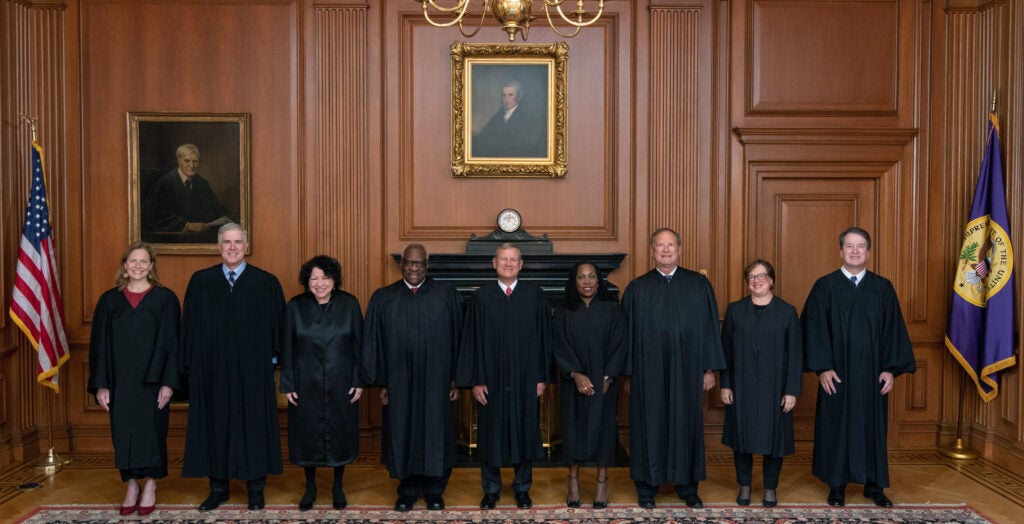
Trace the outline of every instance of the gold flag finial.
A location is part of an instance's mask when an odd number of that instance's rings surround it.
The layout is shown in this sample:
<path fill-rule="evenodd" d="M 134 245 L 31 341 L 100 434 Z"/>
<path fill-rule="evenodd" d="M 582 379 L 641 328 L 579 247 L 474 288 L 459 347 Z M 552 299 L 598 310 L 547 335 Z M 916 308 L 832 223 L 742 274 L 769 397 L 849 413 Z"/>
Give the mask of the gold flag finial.
<path fill-rule="evenodd" d="M 38 118 L 32 117 L 20 112 L 19 116 L 30 125 L 31 138 L 34 143 L 37 139 L 37 134 L 36 136 Z"/>
<path fill-rule="evenodd" d="M 991 100 L 990 109 L 990 113 L 995 113 L 996 111 L 997 95 L 997 90 L 995 89 L 994 88 L 993 93 Z"/>

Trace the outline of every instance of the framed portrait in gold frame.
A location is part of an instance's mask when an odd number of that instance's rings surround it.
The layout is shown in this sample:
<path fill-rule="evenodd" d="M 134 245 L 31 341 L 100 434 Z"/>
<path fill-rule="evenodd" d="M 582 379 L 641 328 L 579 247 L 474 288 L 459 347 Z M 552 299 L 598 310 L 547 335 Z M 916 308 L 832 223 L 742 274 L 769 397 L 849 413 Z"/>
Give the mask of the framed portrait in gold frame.
<path fill-rule="evenodd" d="M 566 102 L 568 47 L 566 43 L 544 44 L 471 44 L 456 42 L 451 45 L 452 103 L 452 175 L 458 177 L 564 177 L 567 172 L 567 106 Z"/>
<path fill-rule="evenodd" d="M 236 222 L 247 230 L 252 245 L 250 181 L 250 117 L 248 113 L 179 113 L 129 112 L 127 116 L 128 135 L 129 211 L 129 242 L 144 241 L 151 244 L 158 254 L 218 254 L 217 229 L 226 222 Z"/>

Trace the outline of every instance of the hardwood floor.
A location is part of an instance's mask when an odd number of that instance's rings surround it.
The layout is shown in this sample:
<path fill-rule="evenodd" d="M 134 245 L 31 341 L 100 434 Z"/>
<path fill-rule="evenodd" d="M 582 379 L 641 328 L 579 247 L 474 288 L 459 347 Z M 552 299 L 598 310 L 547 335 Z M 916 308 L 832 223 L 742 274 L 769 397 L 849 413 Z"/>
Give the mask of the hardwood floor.
<path fill-rule="evenodd" d="M 893 487 L 886 491 L 897 505 L 967 503 L 995 522 L 1004 523 L 1018 522 L 1024 507 L 1024 478 L 984 459 L 963 462 L 953 461 L 933 452 L 903 453 L 890 455 L 890 470 Z M 111 455 L 75 454 L 68 466 L 54 474 L 29 464 L 10 466 L 0 472 L 0 522 L 16 522 L 37 506 L 61 504 L 109 504 L 117 507 L 125 495 Z M 360 462 L 346 468 L 345 489 L 350 505 L 393 505 L 395 498 L 395 483 L 374 456 L 362 456 Z M 827 493 L 825 486 L 810 475 L 810 453 L 801 452 L 786 459 L 778 492 L 780 504 L 823 504 Z M 700 484 L 700 494 L 707 504 L 734 504 L 736 492 L 731 454 L 722 452 L 708 452 L 708 480 Z M 158 504 L 199 504 L 208 491 L 206 479 L 185 479 L 180 476 L 180 459 L 172 462 L 170 475 L 158 483 Z M 300 499 L 304 483 L 301 469 L 286 466 L 284 475 L 270 477 L 265 494 L 268 505 L 294 505 Z M 532 496 L 537 504 L 554 504 L 565 500 L 566 468 L 535 468 Z M 480 498 L 479 471 L 474 468 L 456 468 L 444 498 L 449 505 L 477 505 Z M 611 504 L 635 504 L 635 494 L 626 468 L 611 468 L 610 472 L 611 486 Z M 581 470 L 582 500 L 585 506 L 593 500 L 595 471 L 592 467 Z M 330 505 L 331 473 L 325 469 L 318 473 L 319 493 L 318 505 Z M 244 483 L 232 482 L 230 504 L 245 503 Z M 846 498 L 850 504 L 864 504 L 860 486 L 850 485 Z M 506 472 L 506 488 L 498 505 L 511 505 L 510 470 Z M 678 501 L 669 486 L 663 486 L 658 501 Z M 755 480 L 751 499 L 755 506 L 760 503 L 761 484 Z M 20 485 L 35 482 L 42 486 L 32 489 L 19 489 Z M 755 479 L 760 475 L 760 467 L 755 465 Z M 420 499 L 416 511 L 422 510 L 424 503 Z"/>

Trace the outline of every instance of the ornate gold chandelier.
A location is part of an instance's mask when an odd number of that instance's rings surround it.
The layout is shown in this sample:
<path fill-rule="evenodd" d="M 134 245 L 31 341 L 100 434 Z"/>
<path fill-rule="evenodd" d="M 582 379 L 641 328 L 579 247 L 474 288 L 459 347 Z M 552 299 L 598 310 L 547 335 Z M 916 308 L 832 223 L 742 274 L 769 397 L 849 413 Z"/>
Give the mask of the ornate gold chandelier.
<path fill-rule="evenodd" d="M 526 41 L 532 19 L 532 0 L 478 0 L 482 8 L 477 26 L 468 34 L 464 28 L 463 21 L 472 0 L 454 0 L 454 5 L 447 6 L 439 5 L 445 0 L 414 0 L 422 4 L 424 18 L 432 25 L 438 27 L 448 27 L 457 24 L 464 37 L 473 37 L 482 26 L 487 10 L 491 11 L 493 16 L 509 36 L 509 41 L 514 43 L 516 32 L 522 32 L 523 40 Z M 577 0 L 575 9 L 567 13 L 563 11 L 563 5 L 567 0 L 537 0 L 543 3 L 546 18 L 553 31 L 564 38 L 570 38 L 578 34 L 581 28 L 592 24 L 598 20 L 603 12 L 604 0 Z M 556 12 L 561 21 L 576 29 L 570 33 L 562 33 L 555 25 L 552 15 L 552 10 Z M 597 1 L 597 12 L 591 18 L 584 8 L 585 1 Z M 430 12 L 431 8 L 444 17 L 451 16 L 451 20 L 444 22 L 438 22 L 431 18 Z"/>

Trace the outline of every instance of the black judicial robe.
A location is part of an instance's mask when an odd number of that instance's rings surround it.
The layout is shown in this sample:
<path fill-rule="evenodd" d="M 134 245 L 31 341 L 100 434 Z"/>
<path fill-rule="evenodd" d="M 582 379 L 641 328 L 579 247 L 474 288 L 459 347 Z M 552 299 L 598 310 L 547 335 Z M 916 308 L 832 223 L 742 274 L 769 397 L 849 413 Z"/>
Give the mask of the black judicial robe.
<path fill-rule="evenodd" d="M 452 286 L 426 278 L 414 295 L 403 279 L 375 291 L 368 305 L 364 335 L 365 360 L 371 385 L 388 388 L 389 405 L 383 407 L 382 460 L 392 477 L 402 479 L 417 475 L 440 477 L 454 465 L 457 456 L 454 415 L 449 395 L 462 327 L 462 298 Z"/>
<path fill-rule="evenodd" d="M 895 376 L 916 371 L 916 363 L 896 293 L 890 281 L 872 272 L 867 272 L 861 283 L 855 287 L 840 269 L 819 279 L 814 285 L 805 304 L 802 316 L 805 349 L 806 369 L 819 374 L 827 370 L 834 370 L 843 382 L 836 384 L 837 393 L 829 396 L 818 386 L 812 473 L 833 488 L 850 482 L 859 483 L 873 482 L 883 488 L 889 486 L 886 440 L 888 397 L 880 394 L 881 385 L 877 379 L 882 371 L 889 371 Z"/>
<path fill-rule="evenodd" d="M 783 413 L 781 405 L 783 395 L 800 396 L 803 365 L 803 355 L 801 327 L 794 307 L 775 295 L 764 308 L 755 305 L 749 296 L 728 305 L 722 329 L 722 342 L 727 368 L 720 373 L 721 387 L 733 390 L 734 404 L 726 406 L 722 443 L 739 452 L 781 457 L 794 453 L 793 412 Z"/>
<path fill-rule="evenodd" d="M 180 388 L 178 368 L 178 336 L 180 309 L 177 296 L 169 288 L 153 286 L 136 307 L 132 307 L 122 291 L 115 288 L 107 291 L 99 298 L 94 311 L 89 352 L 89 392 L 94 394 L 102 387 L 110 390 L 110 418 L 116 468 L 123 470 L 161 468 L 166 476 L 167 458 L 166 444 L 170 407 L 157 408 L 158 393 L 161 386 Z"/>
<path fill-rule="evenodd" d="M 248 263 L 232 290 L 224 276 L 221 263 L 193 274 L 188 286 L 183 307 L 181 338 L 182 370 L 188 378 L 190 399 L 182 476 L 249 480 L 283 472 L 272 360 L 278 353 L 284 301 L 281 285 L 273 275 Z"/>
<path fill-rule="evenodd" d="M 354 462 L 358 455 L 359 412 L 358 403 L 350 403 L 349 389 L 364 386 L 361 367 L 363 324 L 361 308 L 356 298 L 347 292 L 335 290 L 327 304 L 319 305 L 312 293 L 306 292 L 291 299 L 286 307 L 280 358 L 280 393 L 298 393 L 297 406 L 288 403 L 288 438 L 290 463 L 304 467 L 336 467 Z"/>
<path fill-rule="evenodd" d="M 182 183 L 179 172 L 175 169 L 159 177 L 145 196 L 142 205 L 142 228 L 146 231 L 183 231 L 187 222 L 210 222 L 228 214 L 228 210 L 221 204 L 208 181 L 198 174 L 190 178 L 193 185 L 191 191 Z"/>
<path fill-rule="evenodd" d="M 461 388 L 471 388 L 476 385 L 487 385 L 489 392 L 487 406 L 477 405 L 479 460 L 486 466 L 499 467 L 542 458 L 544 454 L 539 432 L 539 402 L 536 392 L 537 383 L 552 383 L 551 348 L 549 329 L 550 319 L 548 300 L 540 286 L 520 280 L 508 298 L 495 280 L 480 287 L 474 294 L 468 308 L 457 364 L 456 385 Z"/>
<path fill-rule="evenodd" d="M 556 308 L 552 325 L 553 354 L 561 372 L 560 401 L 562 414 L 563 462 L 568 465 L 592 461 L 602 466 L 614 466 L 618 438 L 617 425 L 618 385 L 613 382 L 605 395 L 602 385 L 604 376 L 615 378 L 621 374 L 625 363 L 625 317 L 618 302 L 594 298 L 588 308 L 585 304 L 574 311 L 562 305 Z M 574 371 L 586 374 L 594 385 L 594 396 L 581 395 L 569 374 Z"/>
<path fill-rule="evenodd" d="M 703 424 L 703 375 L 705 370 L 719 370 L 725 367 L 718 322 L 717 302 L 710 282 L 700 273 L 678 268 L 669 282 L 655 269 L 633 280 L 624 292 L 623 303 L 627 319 L 629 352 L 626 374 L 631 375 L 630 412 L 630 477 L 654 485 L 665 483 L 690 484 L 706 479 Z"/>

